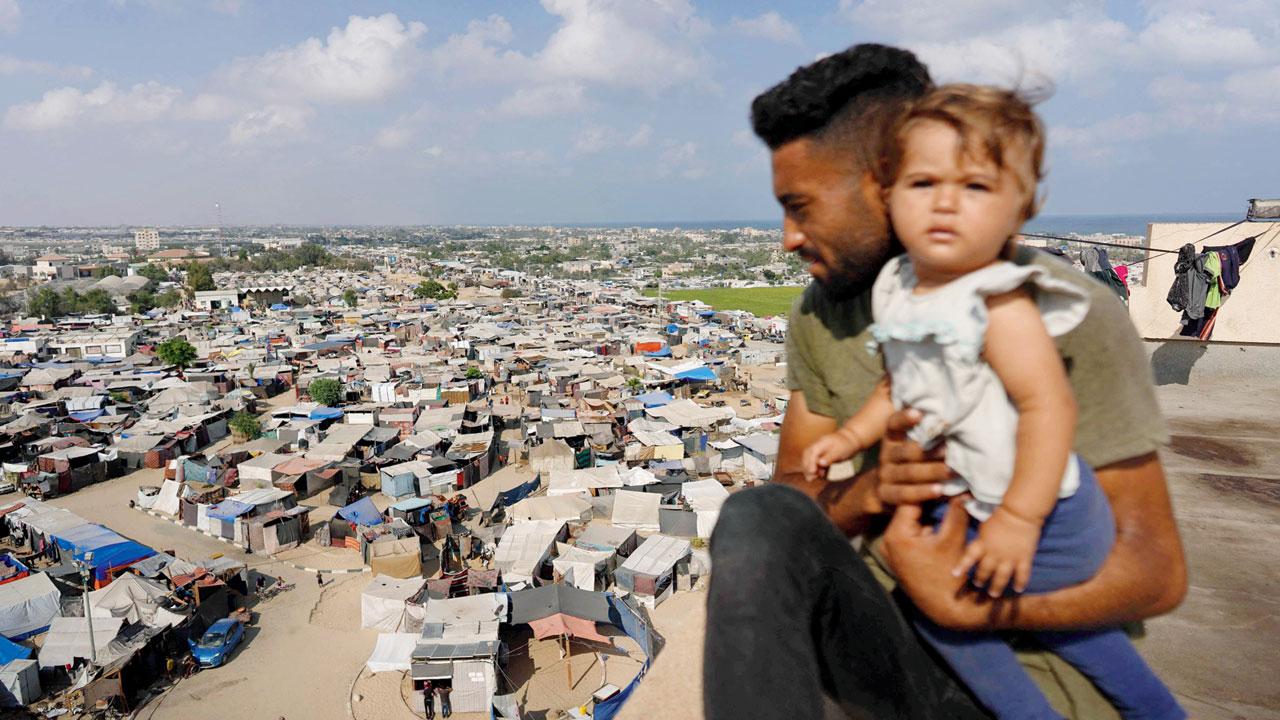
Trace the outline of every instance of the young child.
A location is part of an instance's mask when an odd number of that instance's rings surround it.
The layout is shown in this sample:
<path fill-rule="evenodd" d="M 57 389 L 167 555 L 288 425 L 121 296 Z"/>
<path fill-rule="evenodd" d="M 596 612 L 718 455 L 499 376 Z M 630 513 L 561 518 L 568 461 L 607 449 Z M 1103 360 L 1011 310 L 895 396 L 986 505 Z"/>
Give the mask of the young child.
<path fill-rule="evenodd" d="M 830 465 L 872 447 L 883 437 L 889 416 L 898 408 L 913 407 L 924 415 L 910 436 L 926 448 L 946 441 L 946 462 L 958 478 L 945 486 L 947 495 L 969 494 L 970 541 L 955 574 L 970 574 L 970 583 L 997 598 L 1006 592 L 1045 592 L 1085 581 L 1097 572 L 1114 542 L 1114 517 L 1090 467 L 1072 453 L 1076 412 L 1073 394 L 1053 339 L 1077 326 L 1088 310 L 1089 296 L 1078 286 L 1052 278 L 1041 268 L 1004 262 L 1020 226 L 1034 215 L 1044 149 L 1044 131 L 1030 104 L 1014 92 L 987 87 L 956 85 L 937 88 L 912 106 L 894 128 L 882 182 L 893 228 L 907 253 L 888 262 L 873 286 L 873 349 L 882 352 L 887 374 L 865 405 L 846 423 L 805 450 L 805 475 L 822 476 Z M 1186 714 L 1118 628 L 1037 634 L 1037 639 L 1092 680 L 1125 718 L 1184 718 Z M 914 622 L 980 701 L 998 718 L 1060 718 L 1017 662 L 1012 650 L 996 634 L 956 632 L 941 628 L 916 611 Z M 947 506 L 939 502 L 930 512 L 939 521 Z"/>

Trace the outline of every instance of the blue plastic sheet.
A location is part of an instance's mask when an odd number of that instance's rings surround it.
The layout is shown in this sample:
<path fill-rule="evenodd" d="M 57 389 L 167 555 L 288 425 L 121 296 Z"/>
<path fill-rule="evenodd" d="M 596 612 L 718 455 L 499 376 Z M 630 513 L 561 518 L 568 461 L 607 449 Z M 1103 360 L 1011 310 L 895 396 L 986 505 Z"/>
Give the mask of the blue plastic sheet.
<path fill-rule="evenodd" d="M 677 373 L 676 379 L 695 381 L 715 381 L 718 379 L 715 373 L 711 368 L 703 366 L 699 368 Z"/>
<path fill-rule="evenodd" d="M 325 420 L 341 418 L 345 414 L 342 410 L 325 406 L 319 406 L 309 412 L 309 419 L 314 420 Z"/>
<path fill-rule="evenodd" d="M 664 406 L 672 402 L 675 397 L 664 391 L 652 391 L 654 392 L 645 393 L 634 397 L 634 399 L 642 403 L 647 408 Z"/>
<path fill-rule="evenodd" d="M 365 497 L 339 510 L 338 515 L 343 518 L 358 525 L 367 526 L 374 526 L 384 522 L 381 512 L 377 510 L 371 498 Z"/>
<path fill-rule="evenodd" d="M 541 483 L 540 473 L 531 480 L 516 487 L 506 491 L 499 493 L 495 501 L 495 507 L 500 503 L 505 506 L 509 506 L 529 496 L 539 488 Z"/>
<path fill-rule="evenodd" d="M 14 660 L 30 658 L 32 653 L 31 649 L 13 642 L 0 635 L 0 667 Z"/>
<path fill-rule="evenodd" d="M 221 520 L 230 520 L 246 514 L 252 510 L 253 506 L 231 499 L 227 499 L 209 508 L 207 515 L 210 518 Z"/>

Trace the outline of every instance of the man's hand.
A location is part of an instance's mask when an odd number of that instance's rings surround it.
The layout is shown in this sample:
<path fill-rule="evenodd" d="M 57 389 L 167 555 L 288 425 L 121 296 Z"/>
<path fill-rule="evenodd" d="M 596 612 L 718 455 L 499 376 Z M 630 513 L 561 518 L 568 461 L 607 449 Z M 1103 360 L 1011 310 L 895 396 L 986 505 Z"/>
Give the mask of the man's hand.
<path fill-rule="evenodd" d="M 967 578 L 953 572 L 964 556 L 968 516 L 959 497 L 950 502 L 943 520 L 936 529 L 921 524 L 922 508 L 914 504 L 899 505 L 883 536 L 883 549 L 891 569 L 901 587 L 924 614 L 938 624 L 947 627 L 961 621 L 973 621 L 974 617 L 956 617 L 961 610 L 971 610 L 977 607 L 970 603 L 958 603 L 960 596 L 969 593 Z"/>
<path fill-rule="evenodd" d="M 892 506 L 907 503 L 922 503 L 943 497 L 943 483 L 954 477 L 954 473 L 945 463 L 945 445 L 940 445 L 926 452 L 920 445 L 907 437 L 907 432 L 923 419 L 919 411 L 908 408 L 895 413 L 889 418 L 886 435 L 881 443 L 877 476 L 877 496 L 883 505 Z"/>

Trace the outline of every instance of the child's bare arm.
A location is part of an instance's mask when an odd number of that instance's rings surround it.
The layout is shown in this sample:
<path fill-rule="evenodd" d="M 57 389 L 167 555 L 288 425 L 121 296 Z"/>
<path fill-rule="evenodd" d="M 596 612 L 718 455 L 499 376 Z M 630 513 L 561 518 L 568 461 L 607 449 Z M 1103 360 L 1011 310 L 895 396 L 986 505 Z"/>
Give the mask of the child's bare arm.
<path fill-rule="evenodd" d="M 1012 481 L 1001 505 L 1022 518 L 1040 523 L 1055 505 L 1064 471 L 1073 445 L 1077 414 L 1075 399 L 1056 345 L 1046 329 L 1035 301 L 1024 289 L 988 299 L 989 320 L 985 341 L 984 357 L 1000 379 L 1019 414 L 1014 471 Z"/>
<path fill-rule="evenodd" d="M 877 443 L 885 434 L 889 418 L 894 412 L 887 375 L 876 387 L 861 408 L 837 430 L 819 439 L 805 450 L 802 461 L 805 477 L 813 479 L 823 474 L 831 464 L 845 460 Z"/>
<path fill-rule="evenodd" d="M 1044 519 L 1054 507 L 1073 442 L 1077 407 L 1059 354 L 1044 325 L 1035 302 L 1026 291 L 1019 290 L 988 299 L 989 320 L 985 341 L 984 357 L 1000 379 L 1019 414 L 1013 478 L 1000 505 L 982 525 L 978 536 L 968 547 L 956 571 L 960 575 L 975 566 L 973 582 L 998 598 L 1010 583 L 1018 592 L 1025 591 Z"/>

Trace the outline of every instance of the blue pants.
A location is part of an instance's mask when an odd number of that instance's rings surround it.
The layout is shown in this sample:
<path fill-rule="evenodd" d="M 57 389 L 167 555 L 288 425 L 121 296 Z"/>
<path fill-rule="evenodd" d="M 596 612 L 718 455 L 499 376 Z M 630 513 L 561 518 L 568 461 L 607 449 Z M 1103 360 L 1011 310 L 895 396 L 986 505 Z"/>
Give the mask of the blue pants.
<path fill-rule="evenodd" d="M 1166 687 L 1137 652 L 1123 630 L 1116 628 L 1085 631 L 1034 632 L 1035 639 L 1089 678 L 1126 720 L 1181 720 L 1187 716 Z M 1042 593 L 1081 583 L 1096 574 L 1115 542 L 1115 526 L 1110 507 L 1090 467 L 1080 460 L 1080 488 L 1072 497 L 1060 499 L 1044 524 L 1027 592 Z M 937 650 L 980 702 L 998 719 L 1061 719 L 1017 661 L 1013 651 L 997 633 L 954 632 L 936 625 L 916 611 L 913 619 L 922 636 Z M 934 517 L 939 520 L 947 505 L 939 504 L 934 510 Z M 970 522 L 969 537 L 976 537 L 978 522 Z"/>

